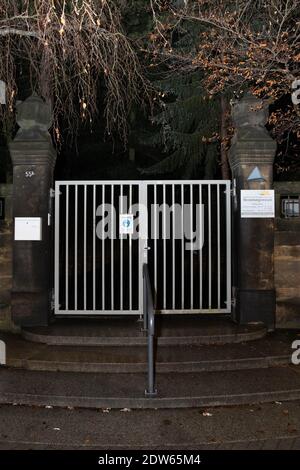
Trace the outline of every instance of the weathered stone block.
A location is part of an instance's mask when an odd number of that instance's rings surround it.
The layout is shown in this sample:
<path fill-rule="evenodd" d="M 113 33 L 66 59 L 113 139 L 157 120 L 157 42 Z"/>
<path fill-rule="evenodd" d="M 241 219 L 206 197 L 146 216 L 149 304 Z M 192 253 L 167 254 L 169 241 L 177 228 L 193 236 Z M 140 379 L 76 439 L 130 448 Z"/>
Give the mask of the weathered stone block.
<path fill-rule="evenodd" d="M 276 310 L 276 328 L 299 328 L 300 318 L 300 299 L 291 299 L 284 301 L 277 301 Z"/>
<path fill-rule="evenodd" d="M 0 304 L 0 331 L 7 331 L 16 332 L 19 330 L 16 326 L 12 321 L 11 316 L 11 309 L 10 305 L 6 305 L 2 306 Z"/>
<path fill-rule="evenodd" d="M 299 287 L 300 277 L 300 260 L 288 258 L 284 259 L 277 259 L 275 263 L 275 281 L 276 287 Z M 299 291 L 300 294 L 300 288 Z"/>
<path fill-rule="evenodd" d="M 275 246 L 286 245 L 298 245 L 300 241 L 300 232 L 296 231 L 292 231 L 286 230 L 288 231 L 275 231 Z"/>

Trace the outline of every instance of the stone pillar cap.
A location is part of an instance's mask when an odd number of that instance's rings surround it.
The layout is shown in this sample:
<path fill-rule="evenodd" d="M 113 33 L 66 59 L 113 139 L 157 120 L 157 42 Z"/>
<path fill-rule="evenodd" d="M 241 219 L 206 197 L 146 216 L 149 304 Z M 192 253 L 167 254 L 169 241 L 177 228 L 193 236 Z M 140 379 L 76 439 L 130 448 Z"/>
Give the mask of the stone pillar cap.
<path fill-rule="evenodd" d="M 17 133 L 16 140 L 49 140 L 49 135 L 48 131 L 52 124 L 52 111 L 50 103 L 47 103 L 35 93 L 34 93 L 24 101 L 17 104 L 17 117 L 16 121 L 20 128 Z"/>

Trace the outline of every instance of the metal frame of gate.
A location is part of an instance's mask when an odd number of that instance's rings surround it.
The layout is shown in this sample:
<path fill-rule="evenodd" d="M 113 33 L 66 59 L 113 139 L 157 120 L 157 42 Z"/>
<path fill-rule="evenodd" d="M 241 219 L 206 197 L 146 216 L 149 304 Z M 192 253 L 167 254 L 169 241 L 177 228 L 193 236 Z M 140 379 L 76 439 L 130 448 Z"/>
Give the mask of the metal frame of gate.
<path fill-rule="evenodd" d="M 143 315 L 143 264 L 149 262 L 151 278 L 156 296 L 155 302 L 157 311 L 161 313 L 231 313 L 231 196 L 230 181 L 218 180 L 124 181 L 57 181 L 55 185 L 55 246 L 54 269 L 54 314 L 59 315 L 79 316 L 94 315 Z M 149 211 L 134 216 L 135 222 L 139 220 L 140 236 L 135 239 L 130 235 L 119 235 L 119 217 L 111 217 L 110 235 L 116 234 L 114 241 L 99 239 L 96 235 L 98 217 L 104 218 L 107 213 L 104 204 L 112 204 L 118 215 L 131 210 L 132 205 L 139 203 Z M 189 204 L 190 234 L 194 233 L 198 208 L 204 207 L 201 217 L 205 249 L 185 251 L 184 225 L 184 204 Z M 172 211 L 169 221 L 170 238 L 166 239 L 167 215 L 165 204 L 171 206 L 179 204 L 182 208 L 178 215 L 182 230 L 182 238 L 175 239 L 176 216 Z M 122 197 L 127 197 L 130 206 L 124 209 Z M 154 223 L 151 217 L 151 205 L 154 209 Z"/>

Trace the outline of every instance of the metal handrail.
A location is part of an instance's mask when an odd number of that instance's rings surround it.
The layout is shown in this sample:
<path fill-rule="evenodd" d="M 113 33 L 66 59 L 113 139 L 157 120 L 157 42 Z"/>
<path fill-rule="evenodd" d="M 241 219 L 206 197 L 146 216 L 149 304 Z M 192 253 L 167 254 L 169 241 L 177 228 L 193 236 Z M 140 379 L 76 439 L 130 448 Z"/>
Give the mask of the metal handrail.
<path fill-rule="evenodd" d="M 144 330 L 146 330 L 148 335 L 147 342 L 148 366 L 148 379 L 147 388 L 145 391 L 145 397 L 154 397 L 157 395 L 157 391 L 155 387 L 155 364 L 154 351 L 155 329 L 155 314 L 153 298 L 152 290 L 149 273 L 148 265 L 144 263 L 143 268 L 143 273 L 144 311 Z"/>

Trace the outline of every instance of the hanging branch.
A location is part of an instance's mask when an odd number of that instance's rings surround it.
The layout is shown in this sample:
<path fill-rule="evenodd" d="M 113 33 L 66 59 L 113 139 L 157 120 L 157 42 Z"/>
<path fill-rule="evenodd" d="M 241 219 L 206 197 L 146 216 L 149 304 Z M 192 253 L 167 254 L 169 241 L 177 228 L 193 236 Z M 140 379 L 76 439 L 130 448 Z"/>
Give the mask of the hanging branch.
<path fill-rule="evenodd" d="M 7 83 L 7 106 L 0 111 L 7 115 L 14 113 L 15 100 L 18 94 L 19 77 L 25 74 L 32 90 L 51 102 L 53 107 L 55 136 L 59 141 L 61 132 L 59 126 L 62 116 L 71 134 L 75 133 L 80 120 L 91 122 L 98 113 L 99 90 L 106 95 L 104 113 L 106 121 L 106 128 L 108 135 L 117 130 L 125 143 L 127 138 L 128 122 L 128 112 L 133 103 L 141 103 L 150 99 L 150 88 L 135 50 L 122 29 L 122 12 L 126 2 L 107 0 L 2 0 L 0 6 L 0 79 Z"/>

